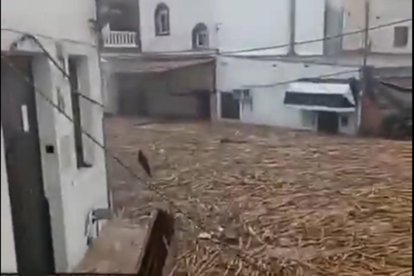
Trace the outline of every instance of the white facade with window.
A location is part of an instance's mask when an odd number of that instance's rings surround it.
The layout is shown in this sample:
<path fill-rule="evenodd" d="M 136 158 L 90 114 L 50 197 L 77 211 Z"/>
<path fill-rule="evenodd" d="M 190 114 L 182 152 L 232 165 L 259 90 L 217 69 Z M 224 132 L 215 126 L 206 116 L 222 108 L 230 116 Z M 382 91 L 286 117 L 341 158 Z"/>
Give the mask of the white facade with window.
<path fill-rule="evenodd" d="M 208 28 L 203 32 L 208 36 L 201 34 L 198 38 L 198 45 L 203 47 L 207 46 L 214 47 L 215 43 L 215 23 L 213 18 L 214 1 L 195 0 L 191 1 L 183 0 L 161 0 L 157 1 L 151 0 L 139 0 L 139 6 L 141 34 L 142 52 L 158 52 L 181 51 L 189 51 L 193 50 L 193 30 L 200 23 Z"/>
<path fill-rule="evenodd" d="M 317 78 L 322 75 L 333 74 L 338 73 L 334 78 L 345 80 L 352 77 L 359 78 L 358 67 L 306 64 L 299 62 L 267 61 L 241 58 L 220 57 L 217 62 L 217 89 L 219 94 L 217 104 L 218 117 L 222 119 L 235 119 L 245 123 L 282 127 L 294 129 L 309 130 L 317 130 L 317 114 L 319 110 L 308 110 L 289 106 L 284 103 L 286 92 L 289 88 L 289 84 L 278 84 L 281 82 L 287 82 L 298 79 L 305 78 Z M 356 133 L 356 112 L 344 112 L 338 117 L 339 133 L 352 135 Z M 237 99 L 239 113 L 237 118 L 228 118 L 223 114 L 222 97 L 219 95 L 224 94 L 232 93 L 234 98 Z M 244 102 L 241 98 L 242 93 L 238 93 L 238 91 L 249 91 L 244 93 L 246 96 Z M 353 72 L 339 74 L 339 73 L 353 71 Z"/>
<path fill-rule="evenodd" d="M 290 0 L 259 0 L 255 1 L 247 0 L 229 0 L 225 1 L 213 0 L 209 1 L 199 0 L 188 1 L 184 0 L 162 0 L 158 1 L 146 0 L 139 0 L 142 52 L 190 51 L 196 48 L 218 49 L 225 52 L 230 51 L 269 47 L 277 45 L 286 45 L 289 41 L 290 29 L 294 28 L 296 42 L 317 38 L 322 38 L 324 34 L 324 22 L 325 0 L 296 0 L 296 8 L 294 14 L 295 27 L 290 25 Z M 302 45 L 296 47 L 297 54 L 310 55 L 323 54 L 323 41 Z M 266 51 L 249 51 L 248 54 L 286 54 L 289 47 L 277 47 Z M 193 30 L 201 25 L 206 27 L 195 38 Z"/>
<path fill-rule="evenodd" d="M 369 31 L 369 39 L 370 51 L 378 53 L 399 53 L 412 54 L 412 20 L 395 25 Z M 412 18 L 412 0 L 388 1 L 390 0 L 369 0 L 369 24 L 370 28 L 380 25 L 386 24 L 400 20 Z M 344 0 L 344 32 L 350 32 L 365 28 L 365 1 L 357 0 Z M 364 46 L 364 32 L 359 34 L 350 35 L 343 38 L 343 49 L 350 50 L 362 49 Z"/>
<path fill-rule="evenodd" d="M 108 195 L 104 152 L 83 134 L 83 152 L 90 166 L 77 166 L 74 131 L 74 125 L 41 97 L 35 93 L 40 145 L 40 155 L 45 195 L 49 202 L 55 269 L 59 272 L 72 271 L 82 258 L 88 247 L 87 239 L 96 235 L 95 231 L 87 231 L 84 229 L 96 229 L 90 220 L 91 210 L 98 208 L 108 208 Z M 15 0 L 11 1 L 1 1 L 1 44 L 2 54 L 9 51 L 11 44 L 21 37 L 20 32 L 34 34 L 52 56 L 68 69 L 68 58 L 73 56 L 81 60 L 78 64 L 79 88 L 83 93 L 97 102 L 101 102 L 100 75 L 98 53 L 95 45 L 96 39 L 88 21 L 96 18 L 96 9 L 94 1 L 75 0 L 69 1 L 43 0 L 32 1 L 28 0 Z M 14 54 L 32 56 L 32 68 L 33 80 L 38 90 L 61 108 L 72 118 L 70 84 L 32 41 L 25 41 L 17 45 Z M 3 125 L 2 126 L 1 156 L 2 160 L 1 176 L 2 198 L 1 272 L 16 272 L 17 268 L 15 245 L 15 238 L 11 221 L 11 206 L 8 193 L 10 176 L 4 166 Z M 82 127 L 103 144 L 103 109 L 80 99 L 80 112 L 82 116 Z M 30 244 L 26 250 L 32 250 Z M 4 63 L 2 59 L 2 72 Z"/>

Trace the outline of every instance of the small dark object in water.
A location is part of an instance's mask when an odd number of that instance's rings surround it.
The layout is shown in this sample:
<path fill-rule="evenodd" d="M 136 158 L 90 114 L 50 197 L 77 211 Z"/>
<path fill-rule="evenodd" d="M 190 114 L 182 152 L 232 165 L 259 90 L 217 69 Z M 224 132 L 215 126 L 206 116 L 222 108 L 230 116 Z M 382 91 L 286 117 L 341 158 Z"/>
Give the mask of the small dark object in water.
<path fill-rule="evenodd" d="M 220 138 L 220 143 L 227 143 L 242 144 L 247 143 L 247 141 L 239 140 L 235 140 L 227 138 L 222 138 L 221 140 Z"/>
<path fill-rule="evenodd" d="M 151 171 L 148 160 L 144 153 L 140 150 L 139 149 L 138 156 L 138 161 L 142 168 L 144 169 L 148 176 L 152 177 Z"/>

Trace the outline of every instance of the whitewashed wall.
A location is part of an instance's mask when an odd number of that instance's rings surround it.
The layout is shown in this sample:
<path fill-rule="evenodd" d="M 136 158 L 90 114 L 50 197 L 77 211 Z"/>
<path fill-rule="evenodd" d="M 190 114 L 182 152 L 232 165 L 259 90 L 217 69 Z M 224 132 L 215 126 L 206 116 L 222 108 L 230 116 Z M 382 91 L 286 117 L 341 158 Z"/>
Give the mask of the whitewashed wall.
<path fill-rule="evenodd" d="M 218 48 L 224 52 L 266 47 L 285 44 L 289 43 L 290 24 L 289 19 L 289 0 L 253 0 L 168 0 L 162 1 L 140 0 L 141 38 L 143 52 L 183 51 L 192 49 L 191 31 L 197 23 L 203 22 L 208 26 L 210 37 L 210 48 Z M 317 38 L 324 38 L 324 22 L 325 0 L 297 0 L 296 19 L 296 42 Z M 154 14 L 157 5 L 162 2 L 170 8 L 170 26 L 171 34 L 167 36 L 155 36 Z M 323 42 L 321 42 L 298 46 L 297 50 L 299 54 L 322 54 L 323 48 Z M 246 54 L 287 54 L 287 47 L 279 47 L 279 48 L 256 52 L 252 51 Z"/>
<path fill-rule="evenodd" d="M 326 16 L 325 21 L 326 33 L 326 37 L 334 37 L 335 38 L 325 40 L 324 50 L 325 54 L 332 55 L 342 52 L 342 37 L 335 37 L 336 36 L 340 35 L 343 31 L 344 15 L 344 11 L 343 0 L 326 0 Z"/>
<path fill-rule="evenodd" d="M 229 91 L 236 89 L 250 88 L 253 96 L 253 110 L 240 108 L 241 112 L 240 117 L 242 122 L 299 129 L 316 129 L 317 125 L 310 125 L 305 121 L 303 111 L 290 107 L 286 107 L 283 103 L 284 98 L 288 85 L 272 85 L 282 82 L 295 80 L 301 78 L 310 78 L 338 72 L 357 70 L 358 68 L 336 66 L 308 64 L 277 61 L 263 61 L 251 59 L 239 58 L 219 57 L 217 64 L 217 75 L 216 82 L 218 91 Z M 352 134 L 355 130 L 351 128 L 356 126 L 351 117 L 347 128 L 340 128 L 340 132 Z M 358 77 L 358 72 L 342 74 L 334 77 L 336 78 L 343 78 Z M 220 102 L 218 99 L 217 104 L 217 109 L 220 110 Z"/>
<path fill-rule="evenodd" d="M 369 33 L 369 37 L 371 45 L 371 51 L 381 53 L 412 53 L 412 22 L 407 22 L 397 25 L 370 31 Z M 390 0 L 370 0 L 369 26 L 372 27 L 404 19 L 412 18 L 412 0 L 388 1 Z M 344 32 L 350 32 L 366 28 L 365 27 L 365 6 L 364 1 L 356 0 L 344 0 Z M 409 40 L 406 47 L 394 47 L 394 26 L 409 26 Z M 361 34 L 350 35 L 343 38 L 343 48 L 346 50 L 362 49 L 364 45 L 364 33 L 359 33 Z"/>
<path fill-rule="evenodd" d="M 218 45 L 221 51 L 231 51 L 272 46 L 289 43 L 289 0 L 258 0 L 254 1 L 248 0 L 224 0 L 222 1 L 216 1 L 215 14 L 215 19 L 218 26 Z M 266 51 L 266 53 L 283 54 L 287 53 L 287 47 Z M 249 52 L 250 55 L 255 52 Z"/>
<path fill-rule="evenodd" d="M 6 171 L 4 154 L 1 154 L 1 257 L 1 273 L 15 273 L 17 269 L 14 238 L 13 231 L 11 210 L 9 192 L 7 176 L 7 171 Z M 3 132 L 1 129 L 1 152 L 4 152 Z"/>
<path fill-rule="evenodd" d="M 82 258 L 87 249 L 85 233 L 85 220 L 88 213 L 94 208 L 104 208 L 108 206 L 107 195 L 105 160 L 103 151 L 87 140 L 87 149 L 93 156 L 93 168 L 78 170 L 76 166 L 73 132 L 73 125 L 42 99 L 37 96 L 37 103 L 44 182 L 47 197 L 50 201 L 54 251 L 57 271 L 71 271 Z M 70 1 L 60 0 L 15 0 L 11 1 L 1 1 L 1 22 L 2 28 L 10 28 L 29 33 L 48 36 L 49 38 L 41 37 L 40 41 L 49 51 L 52 55 L 56 57 L 55 41 L 60 40 L 63 44 L 65 56 L 72 55 L 86 56 L 88 61 L 81 73 L 83 77 L 88 76 L 89 80 L 83 78 L 81 90 L 95 100 L 101 101 L 100 78 L 97 49 L 89 44 L 94 44 L 95 38 L 89 27 L 88 20 L 95 18 L 95 1 L 74 0 Z M 57 88 L 60 89 L 66 103 L 65 111 L 71 115 L 70 94 L 68 82 L 56 68 L 44 57 L 37 56 L 33 66 L 35 84 L 49 97 L 57 103 Z M 99 107 L 87 107 L 90 114 L 88 124 L 90 133 L 100 141 L 103 142 L 102 111 Z M 7 51 L 10 45 L 19 35 L 1 30 L 1 51 Z M 18 48 L 37 55 L 40 51 L 33 43 L 28 42 Z M 48 156 L 43 151 L 45 144 L 56 145 L 56 155 Z M 14 258 L 4 259 L 2 242 L 2 267 L 9 268 L 14 268 Z M 7 249 L 9 256 L 14 255 L 14 251 L 9 244 Z M 2 168 L 2 191 L 4 173 Z M 73 44 L 72 40 L 83 42 Z M 2 145 L 1 153 L 5 152 Z"/>
<path fill-rule="evenodd" d="M 140 0 L 139 4 L 142 51 L 147 52 L 172 51 L 186 51 L 192 49 L 192 29 L 199 23 L 204 23 L 209 28 L 210 47 L 215 47 L 215 26 L 213 16 L 214 1 L 196 0 Z M 155 36 L 155 25 L 154 16 L 156 8 L 159 3 L 164 3 L 169 7 L 170 17 L 170 36 Z"/>
<path fill-rule="evenodd" d="M 317 39 L 323 39 L 325 35 L 325 0 L 296 0 L 296 13 L 295 17 L 296 21 L 295 30 L 295 41 L 299 43 L 305 41 Z M 320 41 L 311 43 L 301 44 L 296 45 L 295 48 L 296 53 L 300 55 L 319 55 L 323 54 L 323 48 L 324 44 L 322 40 Z"/>

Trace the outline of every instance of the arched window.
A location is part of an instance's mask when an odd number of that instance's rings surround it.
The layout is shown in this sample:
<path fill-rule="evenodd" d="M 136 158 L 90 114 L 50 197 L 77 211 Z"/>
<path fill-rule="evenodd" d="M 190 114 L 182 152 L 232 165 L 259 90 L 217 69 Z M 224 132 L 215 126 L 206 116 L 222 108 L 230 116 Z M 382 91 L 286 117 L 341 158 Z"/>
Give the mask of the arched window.
<path fill-rule="evenodd" d="M 169 9 L 167 5 L 163 3 L 161 3 L 157 5 L 154 18 L 155 18 L 155 31 L 157 36 L 162 36 L 171 34 L 170 33 L 169 13 Z"/>
<path fill-rule="evenodd" d="M 209 37 L 208 30 L 207 26 L 203 23 L 198 23 L 194 28 L 192 32 L 192 39 L 193 49 L 208 48 L 209 46 Z"/>

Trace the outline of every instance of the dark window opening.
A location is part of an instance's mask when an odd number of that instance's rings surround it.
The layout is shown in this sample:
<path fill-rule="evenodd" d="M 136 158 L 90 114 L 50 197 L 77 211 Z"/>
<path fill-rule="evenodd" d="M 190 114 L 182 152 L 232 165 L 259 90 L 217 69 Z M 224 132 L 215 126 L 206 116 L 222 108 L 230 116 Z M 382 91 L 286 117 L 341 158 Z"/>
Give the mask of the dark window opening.
<path fill-rule="evenodd" d="M 77 163 L 77 168 L 89 168 L 93 166 L 87 162 L 86 163 L 85 155 L 83 139 L 82 126 L 82 118 L 79 91 L 79 76 L 78 71 L 79 63 L 76 58 L 69 58 L 69 71 L 70 77 L 71 97 L 73 118 L 74 134 L 75 144 L 75 148 Z"/>
<path fill-rule="evenodd" d="M 349 120 L 348 116 L 341 116 L 341 126 L 345 126 L 344 127 L 348 126 L 349 122 Z"/>
<path fill-rule="evenodd" d="M 398 26 L 394 28 L 394 47 L 404 47 L 408 45 L 408 42 L 409 30 L 407 26 Z"/>
<path fill-rule="evenodd" d="M 163 3 L 162 3 L 157 6 L 155 13 L 155 27 L 156 35 L 159 36 L 169 35 L 170 33 L 169 11 L 169 9 L 167 5 Z"/>
<path fill-rule="evenodd" d="M 192 43 L 193 49 L 208 48 L 209 46 L 209 38 L 208 29 L 206 25 L 202 23 L 198 23 L 194 28 L 192 32 Z"/>
<path fill-rule="evenodd" d="M 221 117 L 227 119 L 235 119 L 239 120 L 240 118 L 240 105 L 239 100 L 234 97 L 232 93 L 220 93 L 221 97 Z"/>

